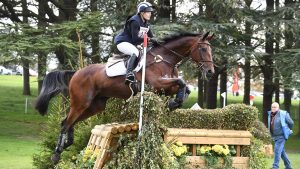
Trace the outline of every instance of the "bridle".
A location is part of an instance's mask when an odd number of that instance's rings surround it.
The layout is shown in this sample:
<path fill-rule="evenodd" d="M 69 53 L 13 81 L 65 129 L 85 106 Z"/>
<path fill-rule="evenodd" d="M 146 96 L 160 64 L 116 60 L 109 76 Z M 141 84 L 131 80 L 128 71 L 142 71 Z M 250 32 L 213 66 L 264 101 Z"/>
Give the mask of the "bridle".
<path fill-rule="evenodd" d="M 196 45 L 203 44 L 207 44 L 205 45 L 211 46 L 210 43 L 204 42 L 200 42 L 200 37 L 198 41 L 198 42 L 193 45 L 188 49 L 186 53 L 182 55 L 182 54 L 179 53 L 166 47 L 162 44 L 158 42 L 157 43 L 157 44 L 171 53 L 181 58 L 182 59 L 188 58 L 183 55 L 186 55 L 190 55 L 192 51 L 192 50 L 195 46 Z M 204 63 L 210 62 L 208 63 L 213 63 L 213 60 L 201 60 L 198 62 L 197 62 L 193 60 L 191 61 L 195 62 L 198 68 L 203 69 Z M 154 56 L 155 57 L 157 56 L 150 51 L 150 54 Z M 168 61 L 164 61 L 166 62 L 169 64 L 172 64 Z M 176 68 L 179 65 L 175 65 Z M 162 56 L 157 55 L 160 57 Z M 165 60 L 161 60 L 163 61 Z M 152 62 L 151 64 L 153 64 Z M 155 61 L 154 62 L 155 64 Z"/>

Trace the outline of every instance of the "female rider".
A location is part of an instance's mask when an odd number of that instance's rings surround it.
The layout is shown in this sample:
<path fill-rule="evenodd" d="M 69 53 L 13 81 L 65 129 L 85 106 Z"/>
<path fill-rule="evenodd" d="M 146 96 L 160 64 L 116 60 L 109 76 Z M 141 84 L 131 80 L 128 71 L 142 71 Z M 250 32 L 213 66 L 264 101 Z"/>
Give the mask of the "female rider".
<path fill-rule="evenodd" d="M 137 7 L 137 14 L 128 19 L 125 24 L 123 31 L 121 32 L 116 36 L 114 41 L 117 46 L 117 49 L 121 52 L 127 55 L 130 57 L 128 61 L 126 75 L 125 84 L 129 85 L 131 83 L 135 81 L 135 77 L 133 73 L 134 65 L 135 62 L 139 56 L 139 51 L 136 46 L 142 43 L 144 34 L 147 33 L 148 37 L 152 39 L 153 35 L 150 29 L 148 21 L 150 20 L 153 10 L 152 5 L 148 2 L 141 2 Z"/>

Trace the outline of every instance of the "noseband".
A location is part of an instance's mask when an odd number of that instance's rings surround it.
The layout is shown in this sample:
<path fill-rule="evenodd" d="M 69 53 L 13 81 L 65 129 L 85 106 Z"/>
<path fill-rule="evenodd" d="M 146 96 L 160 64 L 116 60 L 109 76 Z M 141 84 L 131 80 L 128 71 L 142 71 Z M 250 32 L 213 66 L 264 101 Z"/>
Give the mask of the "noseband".
<path fill-rule="evenodd" d="M 213 61 L 211 60 L 201 60 L 198 62 L 193 61 L 198 65 L 196 66 L 200 69 L 203 69 L 204 71 L 203 65 L 204 67 L 204 63 L 213 63 Z M 210 43 L 202 42 L 198 42 L 198 44 L 205 44 L 209 46 L 211 46 Z"/>

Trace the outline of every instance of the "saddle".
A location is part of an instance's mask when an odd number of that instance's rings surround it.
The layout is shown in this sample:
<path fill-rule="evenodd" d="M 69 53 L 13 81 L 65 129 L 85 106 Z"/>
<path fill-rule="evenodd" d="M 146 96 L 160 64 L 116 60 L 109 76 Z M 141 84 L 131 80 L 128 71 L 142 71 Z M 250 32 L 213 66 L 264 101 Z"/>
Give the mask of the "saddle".
<path fill-rule="evenodd" d="M 124 54 L 113 54 L 112 57 L 109 58 L 106 64 L 106 72 L 107 76 L 112 77 L 123 75 L 127 74 L 126 73 L 129 56 Z M 135 67 L 134 72 L 138 72 L 142 67 L 142 62 L 144 58 L 143 57 L 142 51 L 140 51 L 140 56 L 137 60 L 134 67 Z"/>

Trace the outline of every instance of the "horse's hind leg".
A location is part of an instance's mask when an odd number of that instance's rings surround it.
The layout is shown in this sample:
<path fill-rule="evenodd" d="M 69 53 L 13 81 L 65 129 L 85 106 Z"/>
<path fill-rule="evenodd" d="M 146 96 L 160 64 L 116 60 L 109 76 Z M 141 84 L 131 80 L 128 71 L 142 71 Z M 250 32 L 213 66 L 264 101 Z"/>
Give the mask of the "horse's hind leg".
<path fill-rule="evenodd" d="M 95 97 L 92 101 L 88 108 L 87 107 L 84 111 L 80 111 L 83 113 L 78 113 L 74 111 L 74 107 L 73 109 L 72 107 L 66 119 L 62 122 L 61 126 L 62 126 L 61 132 L 57 143 L 57 148 L 56 146 L 55 152 L 52 157 L 53 164 L 57 164 L 60 159 L 60 155 L 63 150 L 64 149 L 73 144 L 74 136 L 73 131 L 74 131 L 73 127 L 76 122 L 81 121 L 105 109 L 107 98 L 105 97 Z"/>
<path fill-rule="evenodd" d="M 102 97 L 95 97 L 90 105 L 78 118 L 74 123 L 78 122 L 79 121 L 83 121 L 83 120 L 96 114 L 96 113 L 104 110 L 106 105 L 106 102 L 108 98 Z M 74 125 L 72 125 L 67 132 L 67 141 L 64 145 L 64 149 L 65 149 L 71 145 L 73 144 L 74 138 Z"/>
<path fill-rule="evenodd" d="M 90 103 L 91 102 L 88 102 L 89 104 L 84 104 L 86 105 L 81 104 L 79 104 L 83 102 L 88 100 L 77 100 L 76 104 L 73 103 L 71 107 L 67 117 L 62 121 L 61 125 L 61 129 L 60 133 L 55 150 L 55 151 L 51 158 L 53 164 L 57 164 L 60 159 L 60 155 L 65 148 L 69 146 L 73 143 L 73 133 L 74 119 L 78 118 L 83 111 L 84 113 L 84 111 Z"/>

